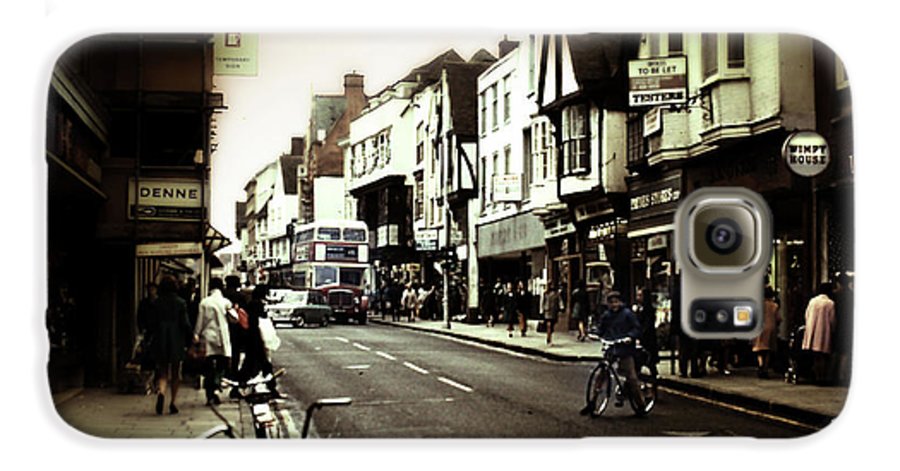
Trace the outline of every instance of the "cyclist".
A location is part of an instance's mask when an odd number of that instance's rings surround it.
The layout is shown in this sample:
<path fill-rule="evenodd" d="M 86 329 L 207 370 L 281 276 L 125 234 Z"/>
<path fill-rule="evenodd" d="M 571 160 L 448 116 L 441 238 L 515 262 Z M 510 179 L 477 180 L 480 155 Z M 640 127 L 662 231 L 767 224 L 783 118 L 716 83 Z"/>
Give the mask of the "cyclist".
<path fill-rule="evenodd" d="M 640 388 L 635 361 L 636 351 L 634 340 L 640 338 L 642 331 L 640 324 L 635 314 L 623 304 L 621 294 L 617 291 L 610 291 L 607 295 L 607 302 L 608 308 L 601 316 L 597 332 L 599 336 L 605 340 L 614 340 L 629 339 L 622 343 L 609 346 L 613 355 L 619 359 L 619 373 L 626 378 L 626 384 L 632 397 L 636 402 L 639 410 L 643 410 L 647 407 L 643 396 L 640 392 Z M 580 411 L 581 415 L 588 415 L 595 405 L 589 403 Z"/>

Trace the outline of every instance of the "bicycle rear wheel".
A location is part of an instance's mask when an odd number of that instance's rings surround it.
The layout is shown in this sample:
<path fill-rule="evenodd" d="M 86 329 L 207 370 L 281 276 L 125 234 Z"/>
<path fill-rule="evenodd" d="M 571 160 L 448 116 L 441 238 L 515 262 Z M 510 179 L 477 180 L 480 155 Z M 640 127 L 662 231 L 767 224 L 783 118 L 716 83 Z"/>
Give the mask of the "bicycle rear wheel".
<path fill-rule="evenodd" d="M 586 397 L 586 401 L 590 409 L 590 415 L 594 417 L 600 416 L 606 409 L 609 403 L 611 390 L 610 385 L 611 381 L 609 367 L 604 364 L 600 364 L 592 371 L 587 384 Z"/>

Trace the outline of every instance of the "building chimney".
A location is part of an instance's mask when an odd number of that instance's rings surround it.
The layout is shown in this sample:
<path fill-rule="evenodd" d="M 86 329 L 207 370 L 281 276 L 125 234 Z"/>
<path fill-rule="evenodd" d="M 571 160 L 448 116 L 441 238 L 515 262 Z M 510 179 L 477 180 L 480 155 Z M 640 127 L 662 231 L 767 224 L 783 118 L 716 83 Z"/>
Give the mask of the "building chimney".
<path fill-rule="evenodd" d="M 499 42 L 499 57 L 502 58 L 517 47 L 518 47 L 519 43 L 518 41 L 512 41 L 508 40 L 507 36 L 505 34 L 503 40 Z"/>
<path fill-rule="evenodd" d="M 355 92 L 362 93 L 364 85 L 364 76 L 356 73 L 349 73 L 344 75 L 344 86 L 345 96 L 349 96 L 351 93 Z"/>
<path fill-rule="evenodd" d="M 305 149 L 305 137 L 291 137 L 291 155 L 300 156 L 304 155 Z"/>

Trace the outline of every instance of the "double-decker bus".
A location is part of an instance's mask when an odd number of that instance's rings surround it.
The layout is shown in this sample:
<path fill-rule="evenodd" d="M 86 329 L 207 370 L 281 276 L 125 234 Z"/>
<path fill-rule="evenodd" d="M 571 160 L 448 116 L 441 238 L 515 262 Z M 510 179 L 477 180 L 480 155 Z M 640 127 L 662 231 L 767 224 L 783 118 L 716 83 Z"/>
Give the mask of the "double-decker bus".
<path fill-rule="evenodd" d="M 369 247 L 368 243 L 369 235 L 368 229 L 364 221 L 344 220 L 318 221 L 298 226 L 295 231 L 294 240 L 291 285 L 297 288 L 315 288 L 324 292 L 331 307 L 336 321 L 346 321 L 354 318 L 359 324 L 366 324 L 367 308 L 363 290 L 369 282 L 371 276 L 368 255 Z"/>

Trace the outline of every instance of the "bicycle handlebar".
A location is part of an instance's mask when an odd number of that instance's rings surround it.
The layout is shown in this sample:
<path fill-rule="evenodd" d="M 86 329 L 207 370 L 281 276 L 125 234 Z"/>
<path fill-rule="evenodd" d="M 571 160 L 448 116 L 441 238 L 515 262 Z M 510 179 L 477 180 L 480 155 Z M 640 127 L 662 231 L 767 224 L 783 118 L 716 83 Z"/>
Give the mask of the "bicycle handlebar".
<path fill-rule="evenodd" d="M 281 376 L 286 373 L 286 368 L 281 368 L 273 373 L 268 374 L 264 376 L 258 376 L 245 381 L 238 382 L 227 378 L 222 379 L 223 384 L 230 386 L 242 387 L 248 387 L 269 382 L 270 381 Z"/>

